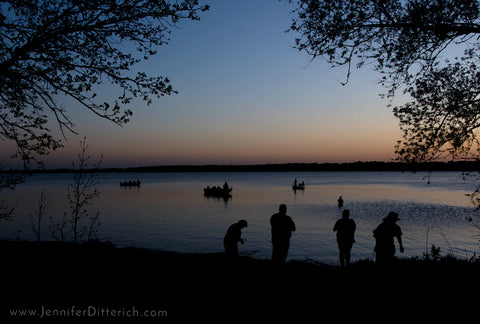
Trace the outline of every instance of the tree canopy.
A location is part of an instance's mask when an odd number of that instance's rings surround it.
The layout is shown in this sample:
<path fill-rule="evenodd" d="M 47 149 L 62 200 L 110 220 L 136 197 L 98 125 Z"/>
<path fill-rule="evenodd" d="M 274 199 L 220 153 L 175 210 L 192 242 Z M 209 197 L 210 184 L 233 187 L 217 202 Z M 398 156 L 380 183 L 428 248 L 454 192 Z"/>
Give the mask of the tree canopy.
<path fill-rule="evenodd" d="M 354 0 L 350 1 L 334 0 L 299 0 L 294 11 L 297 16 L 292 22 L 291 29 L 301 34 L 296 40 L 296 47 L 314 57 L 321 56 L 325 58 L 334 66 L 346 65 L 350 75 L 352 64 L 359 68 L 369 61 L 374 61 L 376 69 L 384 73 L 393 86 L 397 85 L 396 81 L 409 81 L 414 74 L 420 73 L 432 65 L 443 50 L 450 44 L 465 43 L 480 32 L 479 9 L 477 0 L 437 0 L 425 1 L 409 0 L 405 1 L 395 0 Z"/>
<path fill-rule="evenodd" d="M 439 159 L 470 159 L 479 157 L 479 146 L 478 130 L 480 126 L 480 71 L 476 61 L 462 60 L 448 65 L 444 67 L 431 69 L 418 78 L 412 86 L 407 89 L 413 100 L 404 105 L 393 108 L 394 115 L 400 120 L 400 128 L 403 132 L 403 139 L 396 144 L 396 152 L 401 159 L 408 161 L 429 161 Z"/>
<path fill-rule="evenodd" d="M 156 48 L 168 42 L 168 35 L 181 19 L 198 20 L 200 12 L 208 10 L 208 6 L 199 4 L 197 0 L 170 1 L 124 0 L 7 0 L 0 2 L 0 139 L 16 142 L 17 154 L 27 166 L 40 155 L 45 154 L 61 146 L 61 139 L 54 137 L 46 124 L 51 120 L 56 121 L 62 132 L 75 132 L 74 121 L 69 118 L 67 109 L 59 99 L 63 96 L 70 97 L 82 107 L 100 117 L 121 125 L 127 122 L 133 113 L 127 106 L 135 97 L 151 103 L 153 98 L 175 93 L 169 79 L 163 76 L 150 76 L 141 71 L 134 75 L 129 71 L 134 65 L 156 53 Z M 121 88 L 121 95 L 107 102 L 97 98 L 95 87 L 107 83 Z"/>
<path fill-rule="evenodd" d="M 393 96 L 400 87 L 414 100 L 403 106 L 394 108 L 395 116 L 399 118 L 404 137 L 397 146 L 397 152 L 403 160 L 421 160 L 452 156 L 463 156 L 477 144 L 475 131 L 479 126 L 480 108 L 478 104 L 478 66 L 480 54 L 478 39 L 480 32 L 480 13 L 478 0 L 432 0 L 428 1 L 408 0 L 354 0 L 350 1 L 334 0 L 288 0 L 296 3 L 295 14 L 290 30 L 297 32 L 296 48 L 309 54 L 314 58 L 323 57 L 334 67 L 343 66 L 347 67 L 346 83 L 354 66 L 359 68 L 369 63 L 382 74 L 380 83 L 386 87 L 388 96 Z M 463 54 L 453 61 L 445 60 L 451 48 Z"/>

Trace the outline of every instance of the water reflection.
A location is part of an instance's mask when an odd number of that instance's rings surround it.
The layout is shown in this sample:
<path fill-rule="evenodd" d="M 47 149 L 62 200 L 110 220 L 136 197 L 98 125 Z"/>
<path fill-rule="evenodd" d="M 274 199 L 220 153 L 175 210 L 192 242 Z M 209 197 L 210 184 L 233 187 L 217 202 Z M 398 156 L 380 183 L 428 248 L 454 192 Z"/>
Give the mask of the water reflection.
<path fill-rule="evenodd" d="M 100 174 L 100 198 L 91 209 L 100 211 L 102 224 L 98 234 L 100 238 L 109 240 L 120 246 L 135 246 L 184 252 L 223 252 L 223 239 L 227 227 L 241 219 L 247 219 L 249 226 L 242 231 L 247 243 L 239 246 L 239 254 L 252 254 L 259 258 L 271 258 L 271 251 L 269 218 L 281 203 L 286 203 L 289 209 L 288 213 L 296 223 L 297 230 L 292 237 L 288 259 L 303 259 L 310 258 L 326 262 L 338 263 L 335 234 L 332 230 L 335 221 L 341 217 L 342 208 L 337 207 L 337 199 L 342 194 L 344 201 L 344 208 L 349 209 L 357 225 L 356 240 L 352 250 L 352 260 L 372 257 L 374 242 L 372 231 L 389 211 L 396 211 L 400 214 L 406 256 L 422 255 L 431 244 L 439 245 L 444 252 L 451 252 L 463 257 L 478 251 L 477 232 L 464 218 L 469 215 L 476 216 L 465 193 L 469 192 L 466 183 L 461 182 L 457 173 L 432 174 L 430 186 L 421 181 L 422 175 L 394 173 L 270 173 L 134 174 L 127 177 L 142 180 L 141 188 L 125 188 L 118 185 L 118 180 L 126 177 L 121 174 Z M 3 238 L 34 239 L 29 219 L 37 192 L 44 188 L 49 192 L 52 201 L 49 213 L 54 217 L 59 217 L 69 210 L 66 201 L 66 187 L 71 180 L 68 174 L 55 175 L 35 175 L 13 192 L 5 192 L 6 198 L 16 209 L 14 222 L 3 222 L 0 234 Z M 231 199 L 205 198 L 202 190 L 207 184 L 222 183 L 226 180 L 234 188 Z M 293 178 L 300 178 L 306 182 L 306 190 L 294 193 L 291 186 Z M 49 239 L 48 224 L 43 224 L 45 231 L 42 237 Z"/>

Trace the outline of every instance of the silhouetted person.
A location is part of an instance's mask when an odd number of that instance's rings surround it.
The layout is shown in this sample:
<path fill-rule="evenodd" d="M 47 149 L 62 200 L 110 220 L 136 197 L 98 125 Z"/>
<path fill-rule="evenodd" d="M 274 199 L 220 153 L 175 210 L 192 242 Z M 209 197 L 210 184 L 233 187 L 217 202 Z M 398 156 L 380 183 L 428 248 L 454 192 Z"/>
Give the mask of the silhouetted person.
<path fill-rule="evenodd" d="M 399 220 L 397 212 L 390 212 L 383 220 L 383 221 L 373 232 L 376 242 L 375 250 L 377 263 L 386 264 L 390 263 L 394 260 L 395 250 L 394 237 L 396 237 L 399 245 L 399 250 L 402 254 L 404 251 L 404 249 L 401 238 L 402 234 L 401 228 L 395 223 Z"/>
<path fill-rule="evenodd" d="M 353 219 L 349 218 L 350 214 L 349 210 L 345 209 L 342 213 L 342 218 L 337 220 L 333 228 L 333 231 L 336 232 L 336 236 L 339 250 L 339 258 L 341 266 L 343 267 L 350 264 L 351 255 L 351 251 L 354 241 L 355 243 L 354 236 L 356 228 L 356 224 Z"/>
<path fill-rule="evenodd" d="M 288 256 L 288 252 L 290 243 L 291 233 L 296 230 L 295 224 L 290 216 L 286 215 L 287 209 L 286 204 L 281 204 L 279 207 L 279 212 L 271 216 L 270 222 L 271 226 L 272 240 L 272 245 L 273 249 L 272 254 L 272 262 L 279 264 L 283 264 Z"/>
<path fill-rule="evenodd" d="M 244 244 L 244 239 L 241 238 L 241 230 L 249 225 L 246 220 L 240 220 L 240 221 L 231 225 L 228 229 L 224 238 L 224 246 L 226 255 L 230 257 L 238 257 L 239 253 L 238 252 L 238 247 L 237 245 L 239 241 L 242 244 Z"/>
<path fill-rule="evenodd" d="M 339 207 L 342 207 L 344 203 L 344 201 L 342 197 L 343 196 L 339 196 L 338 200 L 337 201 Z"/>

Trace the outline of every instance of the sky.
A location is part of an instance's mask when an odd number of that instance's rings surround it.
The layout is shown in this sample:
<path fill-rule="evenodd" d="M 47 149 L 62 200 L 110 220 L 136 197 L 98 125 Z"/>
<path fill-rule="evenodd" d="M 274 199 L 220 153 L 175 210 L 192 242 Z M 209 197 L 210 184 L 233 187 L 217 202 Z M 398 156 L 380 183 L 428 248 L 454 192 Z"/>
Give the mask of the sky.
<path fill-rule="evenodd" d="M 293 48 L 296 33 L 287 31 L 293 17 L 289 4 L 275 0 L 207 0 L 210 10 L 201 14 L 201 21 L 181 21 L 171 34 L 169 43 L 159 48 L 155 56 L 137 66 L 136 70 L 168 77 L 178 94 L 155 99 L 149 107 L 141 100 L 132 102 L 133 117 L 129 123 L 122 127 L 101 119 L 68 100 L 63 103 L 76 125 L 79 135 L 68 134 L 63 148 L 43 158 L 47 168 L 69 167 L 76 158 L 80 141 L 86 136 L 90 154 L 94 160 L 103 155 L 102 167 L 123 167 L 186 164 L 246 164 L 314 162 L 390 161 L 394 156 L 394 145 L 401 135 L 388 101 L 379 97 L 385 90 L 378 85 L 379 75 L 367 66 L 360 70 L 354 70 L 347 86 L 340 84 L 346 77 L 346 70 L 332 67 L 322 59 L 311 60 L 309 56 Z M 106 84 L 102 90 L 102 95 L 113 100 L 117 90 Z"/>

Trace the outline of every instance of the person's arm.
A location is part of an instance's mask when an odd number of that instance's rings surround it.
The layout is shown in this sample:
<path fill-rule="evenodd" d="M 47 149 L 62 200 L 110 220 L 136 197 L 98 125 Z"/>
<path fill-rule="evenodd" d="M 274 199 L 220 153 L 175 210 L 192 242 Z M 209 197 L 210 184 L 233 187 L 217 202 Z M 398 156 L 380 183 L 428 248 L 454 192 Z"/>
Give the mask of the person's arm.
<path fill-rule="evenodd" d="M 296 226 L 294 222 L 292 222 L 294 221 L 290 219 L 291 221 L 291 230 L 292 232 L 296 231 Z"/>
<path fill-rule="evenodd" d="M 355 221 L 352 220 L 353 226 L 352 238 L 354 243 L 356 242 L 355 239 L 356 224 Z"/>
<path fill-rule="evenodd" d="M 235 238 L 235 242 L 241 242 L 243 245 L 243 239 L 241 237 L 241 232 L 240 228 L 236 227 L 233 235 L 234 235 L 233 237 Z"/>
<path fill-rule="evenodd" d="M 404 251 L 404 247 L 403 247 L 401 235 L 398 235 L 397 238 L 399 245 L 399 249 L 402 254 Z"/>

